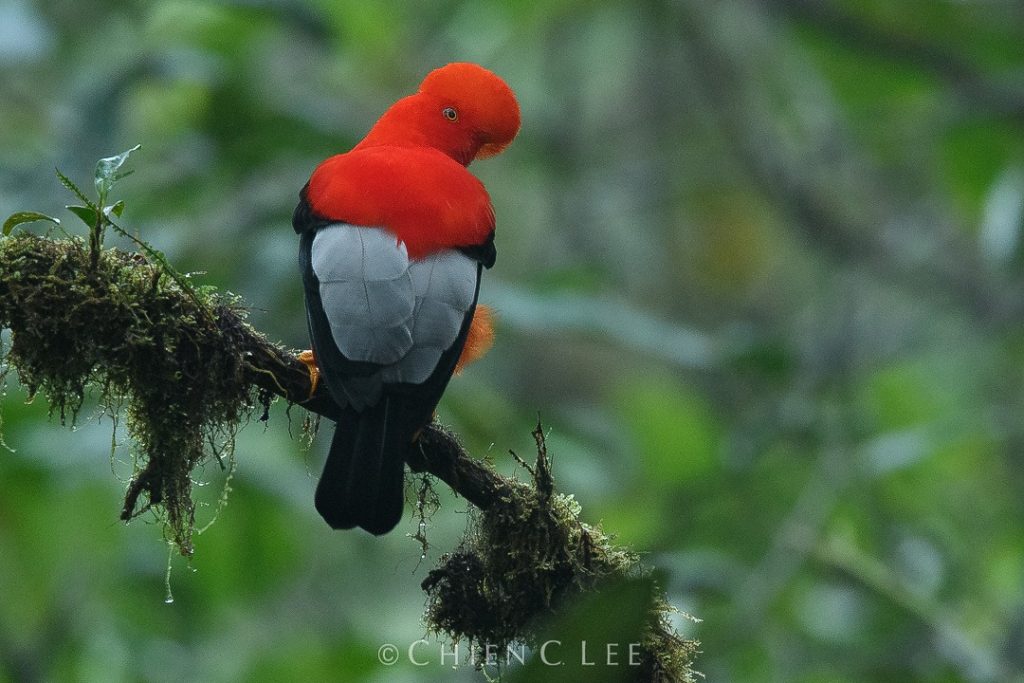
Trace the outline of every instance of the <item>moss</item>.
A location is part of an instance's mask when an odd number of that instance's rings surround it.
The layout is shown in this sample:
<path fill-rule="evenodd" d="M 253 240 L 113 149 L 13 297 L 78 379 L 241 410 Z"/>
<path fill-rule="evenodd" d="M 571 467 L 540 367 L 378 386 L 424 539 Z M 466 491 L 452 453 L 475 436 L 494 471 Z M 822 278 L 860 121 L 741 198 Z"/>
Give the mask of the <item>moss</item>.
<path fill-rule="evenodd" d="M 114 413 L 117 406 L 125 406 L 128 432 L 134 440 L 136 469 L 128 485 L 122 516 L 125 521 L 151 508 L 163 514 L 169 534 L 183 555 L 191 555 L 194 518 L 190 472 L 204 461 L 230 451 L 236 427 L 260 404 L 266 406 L 270 398 L 254 390 L 244 374 L 246 360 L 235 344 L 224 341 L 237 332 L 240 311 L 235 301 L 216 295 L 184 290 L 165 268 L 140 255 L 112 249 L 102 250 L 93 267 L 86 243 L 76 238 L 56 240 L 20 233 L 0 241 L 0 326 L 12 329 L 12 340 L 5 357 L 31 395 L 41 391 L 62 423 L 74 423 L 87 391 L 96 390 L 100 404 Z"/>
<path fill-rule="evenodd" d="M 93 391 L 112 417 L 124 408 L 135 451 L 135 470 L 127 488 L 121 516 L 126 521 L 150 509 L 162 514 L 168 533 L 182 554 L 191 555 L 194 520 L 191 471 L 211 458 L 231 457 L 237 427 L 262 406 L 264 419 L 270 399 L 268 389 L 258 389 L 253 378 L 269 376 L 277 392 L 287 396 L 305 392 L 285 390 L 274 373 L 260 369 L 256 352 L 277 368 L 282 351 L 253 351 L 253 340 L 266 342 L 247 325 L 238 301 L 193 288 L 154 251 L 151 258 L 112 249 L 92 251 L 84 240 L 72 238 L 56 240 L 22 234 L 0 239 L 0 328 L 12 329 L 11 345 L 0 349 L 0 358 L 15 370 L 30 393 L 43 392 L 62 423 L 74 423 L 87 392 Z M 637 555 L 617 545 L 600 528 L 580 522 L 580 507 L 571 496 L 556 493 L 540 425 L 534 432 L 539 455 L 534 466 L 520 461 L 532 476 L 532 483 L 483 476 L 471 490 L 475 504 L 482 507 L 465 539 L 422 583 L 428 595 L 427 624 L 432 631 L 502 649 L 515 642 L 532 643 L 547 617 L 582 592 L 599 591 L 604 580 L 643 575 Z M 653 604 L 642 640 L 641 681 L 690 681 L 697 643 L 680 638 L 669 625 L 670 606 L 661 594 Z M 429 490 L 422 490 L 421 500 L 430 503 Z M 304 370 L 295 370 L 307 382 Z"/>
<path fill-rule="evenodd" d="M 644 572 L 635 553 L 616 545 L 600 528 L 580 522 L 580 506 L 572 496 L 555 493 L 541 425 L 533 432 L 539 449 L 536 464 L 528 467 L 534 481 L 528 484 L 516 481 L 510 492 L 480 512 L 475 512 L 471 529 L 457 550 L 443 557 L 438 567 L 430 572 L 422 585 L 428 596 L 426 619 L 428 629 L 459 641 L 465 639 L 480 647 L 489 645 L 502 652 L 513 642 L 533 643 L 545 621 L 568 600 L 587 591 L 597 590 L 609 579 L 638 576 Z M 662 595 L 658 595 L 642 639 L 642 663 L 639 680 L 652 681 L 691 681 L 695 675 L 689 665 L 697 652 L 697 643 L 679 637 L 668 623 L 673 609 Z"/>

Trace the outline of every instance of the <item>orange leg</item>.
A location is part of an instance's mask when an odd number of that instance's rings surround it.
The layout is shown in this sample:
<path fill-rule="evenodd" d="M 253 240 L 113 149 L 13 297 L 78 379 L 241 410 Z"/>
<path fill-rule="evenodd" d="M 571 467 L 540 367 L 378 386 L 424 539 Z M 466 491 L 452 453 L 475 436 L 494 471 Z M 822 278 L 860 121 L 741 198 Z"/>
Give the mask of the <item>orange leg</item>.
<path fill-rule="evenodd" d="M 309 373 L 311 386 L 308 398 L 312 398 L 316 392 L 318 385 L 320 374 L 312 349 L 300 352 L 297 357 L 299 361 L 306 365 Z"/>

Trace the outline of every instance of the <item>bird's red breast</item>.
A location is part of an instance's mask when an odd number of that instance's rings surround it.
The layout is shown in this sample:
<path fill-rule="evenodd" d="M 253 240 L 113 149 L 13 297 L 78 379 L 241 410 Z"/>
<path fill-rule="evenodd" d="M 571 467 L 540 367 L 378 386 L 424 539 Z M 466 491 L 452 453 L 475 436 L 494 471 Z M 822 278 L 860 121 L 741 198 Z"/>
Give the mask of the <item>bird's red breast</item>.
<path fill-rule="evenodd" d="M 437 149 L 426 147 L 402 147 L 382 145 L 363 148 L 329 158 L 313 172 L 307 192 L 307 199 L 316 215 L 330 220 L 365 226 L 386 227 L 405 243 L 411 258 L 418 258 L 441 249 L 470 246 L 484 243 L 494 229 L 494 216 L 489 197 L 482 183 L 458 163 Z"/>

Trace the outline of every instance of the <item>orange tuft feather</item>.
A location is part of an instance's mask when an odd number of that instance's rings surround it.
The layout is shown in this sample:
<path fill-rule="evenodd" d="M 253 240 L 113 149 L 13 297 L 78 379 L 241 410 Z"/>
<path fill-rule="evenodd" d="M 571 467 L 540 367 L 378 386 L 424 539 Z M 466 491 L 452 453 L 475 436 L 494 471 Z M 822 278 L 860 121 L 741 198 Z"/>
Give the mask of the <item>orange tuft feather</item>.
<path fill-rule="evenodd" d="M 461 373 L 465 366 L 479 359 L 486 354 L 493 344 L 495 334 L 493 327 L 493 312 L 487 305 L 478 305 L 471 323 L 463 350 L 457 362 L 454 372 L 456 374 Z"/>

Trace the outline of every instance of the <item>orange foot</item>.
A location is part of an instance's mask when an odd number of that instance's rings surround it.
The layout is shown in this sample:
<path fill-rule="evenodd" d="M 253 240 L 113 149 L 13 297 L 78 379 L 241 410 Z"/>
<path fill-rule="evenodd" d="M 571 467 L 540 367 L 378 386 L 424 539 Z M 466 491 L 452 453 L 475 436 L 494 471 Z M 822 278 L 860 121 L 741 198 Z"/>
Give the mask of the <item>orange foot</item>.
<path fill-rule="evenodd" d="M 310 378 L 311 387 L 307 400 L 315 395 L 318 385 L 320 374 L 312 349 L 301 352 L 297 357 L 299 361 L 307 366 Z"/>

